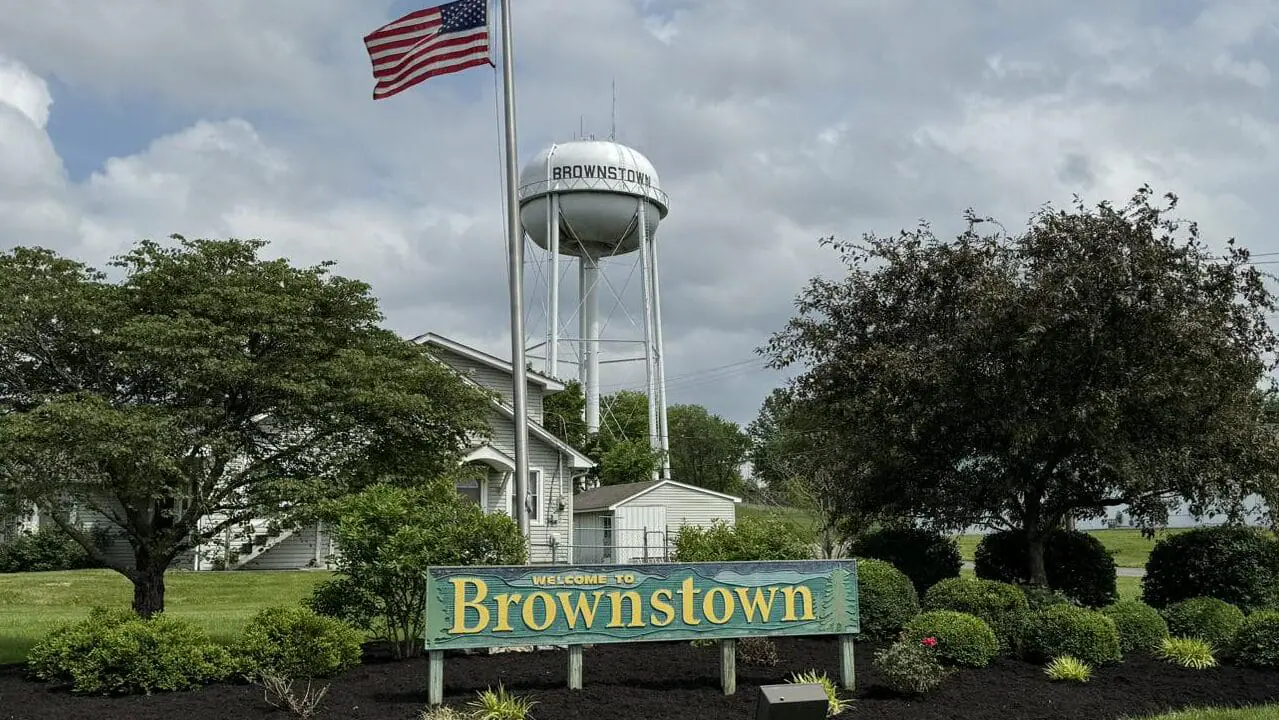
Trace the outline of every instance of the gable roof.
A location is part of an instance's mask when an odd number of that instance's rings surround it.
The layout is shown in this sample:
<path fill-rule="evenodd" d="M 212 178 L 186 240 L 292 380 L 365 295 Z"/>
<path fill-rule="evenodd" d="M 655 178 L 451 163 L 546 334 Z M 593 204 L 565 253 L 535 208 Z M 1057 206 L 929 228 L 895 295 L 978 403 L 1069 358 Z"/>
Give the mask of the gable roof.
<path fill-rule="evenodd" d="M 655 480 L 633 483 L 598 487 L 575 495 L 573 500 L 574 512 L 583 512 L 605 510 L 613 510 L 625 503 L 638 498 L 663 486 L 669 486 L 732 501 L 740 504 L 741 498 L 736 497 L 697 486 L 677 482 L 670 480 Z"/>
<path fill-rule="evenodd" d="M 507 374 L 513 374 L 514 370 L 511 362 L 439 335 L 434 333 L 426 333 L 410 339 L 412 343 L 431 346 L 448 351 Z M 533 370 L 527 370 L 528 381 L 541 386 L 546 390 L 552 392 L 564 391 L 567 387 L 559 381 L 546 375 Z"/>
<path fill-rule="evenodd" d="M 556 436 L 539 423 L 530 418 L 527 422 L 529 435 L 538 439 L 554 447 L 562 453 L 570 457 L 571 461 L 570 468 L 583 470 L 592 468 L 596 465 L 590 458 Z M 485 388 L 479 383 L 459 372 L 429 352 L 425 354 L 432 360 L 448 368 L 465 383 L 483 392 L 489 397 L 490 405 L 496 409 L 505 417 L 513 421 L 516 417 L 513 407 L 505 402 L 495 393 Z"/>

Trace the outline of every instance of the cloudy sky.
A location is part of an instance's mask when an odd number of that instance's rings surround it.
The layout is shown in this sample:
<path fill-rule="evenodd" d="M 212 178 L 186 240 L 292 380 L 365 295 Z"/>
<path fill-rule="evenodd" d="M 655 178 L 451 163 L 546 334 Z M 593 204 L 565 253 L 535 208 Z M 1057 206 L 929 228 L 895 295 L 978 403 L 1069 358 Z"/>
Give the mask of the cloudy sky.
<path fill-rule="evenodd" d="M 1142 182 L 1182 195 L 1182 210 L 1212 238 L 1237 237 L 1256 252 L 1276 251 L 1279 104 L 1270 75 L 1279 58 L 1279 2 L 1268 0 L 1017 0 L 523 0 L 513 3 L 520 164 L 546 145 L 586 134 L 609 135 L 615 81 L 617 138 L 651 158 L 673 205 L 658 234 L 670 400 L 697 403 L 745 424 L 778 378 L 752 352 L 791 315 L 793 298 L 810 276 L 839 269 L 817 238 L 893 232 L 926 217 L 942 235 L 956 233 L 966 206 L 998 217 L 1012 229 L 1047 201 L 1125 199 Z M 407 336 L 432 330 L 509 357 L 497 73 L 484 67 L 437 79 L 376 103 L 362 35 L 430 0 L 0 0 L 0 244 L 45 245 L 97 265 L 144 236 L 260 237 L 298 264 L 337 259 L 341 273 L 372 282 L 391 327 Z M 602 307 L 615 337 L 636 337 L 638 283 L 632 258 L 620 258 L 607 273 L 625 303 L 606 295 Z M 543 334 L 546 260 L 532 251 L 528 268 L 529 336 Z M 642 386 L 642 365 L 606 364 L 603 390 Z M 571 323 L 576 274 L 566 265 L 564 321 Z M 611 360 L 628 355 L 613 344 Z"/>

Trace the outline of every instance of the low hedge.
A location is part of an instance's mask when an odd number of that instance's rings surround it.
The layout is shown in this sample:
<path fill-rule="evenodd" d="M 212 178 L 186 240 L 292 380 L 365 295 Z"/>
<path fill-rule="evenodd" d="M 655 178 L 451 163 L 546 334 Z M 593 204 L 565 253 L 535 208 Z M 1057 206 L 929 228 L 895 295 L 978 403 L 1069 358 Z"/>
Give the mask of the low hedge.
<path fill-rule="evenodd" d="M 982 619 L 997 636 L 1001 648 L 1007 650 L 1013 647 L 1030 611 L 1030 607 L 1021 588 L 1007 583 L 970 577 L 959 577 L 941 581 L 929 589 L 922 600 L 921 607 L 925 610 L 948 610 L 971 614 Z"/>
<path fill-rule="evenodd" d="M 935 639 L 934 652 L 947 664 L 969 667 L 986 667 L 999 651 L 998 638 L 985 621 L 974 615 L 948 610 L 934 610 L 921 613 L 908 622 L 903 631 L 903 639 L 918 643 L 930 637 Z"/>
<path fill-rule="evenodd" d="M 1208 643 L 1218 650 L 1228 650 L 1245 617 L 1240 609 L 1220 599 L 1208 597 L 1195 597 L 1173 604 L 1164 611 L 1170 634 L 1175 637 L 1196 638 Z"/>
<path fill-rule="evenodd" d="M 58 626 L 38 642 L 28 654 L 28 669 L 35 678 L 70 687 L 74 693 L 104 695 L 150 694 L 157 692 L 187 690 L 225 679 L 231 674 L 234 664 L 230 653 L 211 639 L 204 631 L 188 621 L 162 615 L 145 620 L 130 611 L 94 608 L 87 619 Z"/>
<path fill-rule="evenodd" d="M 1030 614 L 1021 639 L 1021 652 L 1028 661 L 1043 663 L 1064 655 L 1069 655 L 1095 666 L 1122 661 L 1122 652 L 1119 632 L 1114 620 L 1101 612 L 1068 605 L 1055 605 Z"/>
<path fill-rule="evenodd" d="M 1235 662 L 1243 666 L 1261 669 L 1275 670 L 1279 669 L 1279 611 L 1263 610 L 1246 617 L 1237 630 L 1234 641 Z"/>
<path fill-rule="evenodd" d="M 888 562 L 909 576 L 918 594 L 922 594 L 939 582 L 959 576 L 962 566 L 962 558 L 955 539 L 936 532 L 918 528 L 907 527 L 903 528 L 884 528 L 870 532 L 855 539 L 851 547 L 851 554 L 860 557 L 874 558 Z"/>
<path fill-rule="evenodd" d="M 857 566 L 861 637 L 876 640 L 887 640 L 896 637 L 905 624 L 920 611 L 919 599 L 913 584 L 905 574 L 887 562 L 868 558 L 857 558 Z"/>
<path fill-rule="evenodd" d="M 1125 653 L 1136 651 L 1150 652 L 1157 648 L 1164 639 L 1170 636 L 1168 625 L 1164 618 L 1155 608 L 1135 600 L 1123 600 L 1101 610 L 1115 622 L 1120 638 L 1121 650 Z"/>

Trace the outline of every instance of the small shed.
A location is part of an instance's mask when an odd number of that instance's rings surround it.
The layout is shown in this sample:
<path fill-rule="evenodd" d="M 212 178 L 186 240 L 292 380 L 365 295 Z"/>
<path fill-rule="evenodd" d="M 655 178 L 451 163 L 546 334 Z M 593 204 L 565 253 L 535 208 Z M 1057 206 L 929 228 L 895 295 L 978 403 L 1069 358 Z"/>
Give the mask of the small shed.
<path fill-rule="evenodd" d="M 662 562 L 667 561 L 676 534 L 682 526 L 708 527 L 717 521 L 731 526 L 735 523 L 736 507 L 741 498 L 666 479 L 642 482 L 598 487 L 575 495 L 573 499 L 573 526 L 574 562 L 587 564 Z"/>

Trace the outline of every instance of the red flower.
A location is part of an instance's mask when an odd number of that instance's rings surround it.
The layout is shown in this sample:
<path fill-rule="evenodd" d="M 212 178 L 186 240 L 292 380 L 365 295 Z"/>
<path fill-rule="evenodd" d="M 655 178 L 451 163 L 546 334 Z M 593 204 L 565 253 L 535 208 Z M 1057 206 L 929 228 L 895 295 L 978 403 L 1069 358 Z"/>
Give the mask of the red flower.
<path fill-rule="evenodd" d="M 937 640 L 933 637 L 926 637 L 921 640 L 921 644 L 927 647 L 933 647 L 937 644 Z"/>

